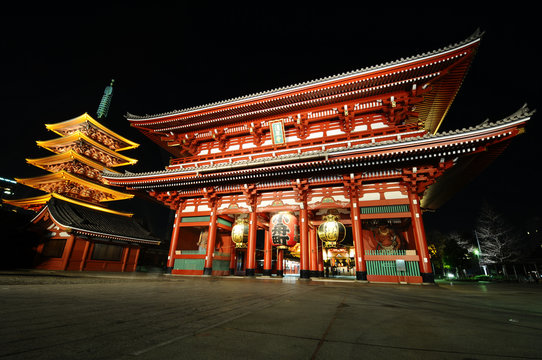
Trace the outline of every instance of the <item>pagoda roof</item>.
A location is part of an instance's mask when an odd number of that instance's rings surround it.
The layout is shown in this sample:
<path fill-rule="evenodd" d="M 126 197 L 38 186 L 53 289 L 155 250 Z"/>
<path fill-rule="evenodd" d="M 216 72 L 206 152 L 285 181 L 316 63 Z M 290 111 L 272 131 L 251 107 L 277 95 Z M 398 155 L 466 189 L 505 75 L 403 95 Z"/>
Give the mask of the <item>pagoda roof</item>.
<path fill-rule="evenodd" d="M 116 173 L 116 171 L 106 167 L 101 163 L 90 159 L 72 150 L 70 150 L 65 152 L 45 157 L 33 159 L 26 159 L 27 163 L 41 168 L 46 169 L 45 165 L 53 165 L 67 162 L 75 160 L 85 164 L 101 171 L 105 171 L 113 173 Z"/>
<path fill-rule="evenodd" d="M 16 181 L 24 185 L 32 187 L 37 189 L 42 190 L 42 185 L 46 184 L 57 183 L 66 181 L 75 183 L 85 188 L 94 190 L 108 195 L 103 199 L 100 202 L 130 199 L 135 195 L 123 193 L 89 181 L 80 178 L 65 171 L 60 171 L 58 172 L 36 177 L 22 179 L 16 177 Z"/>
<path fill-rule="evenodd" d="M 135 115 L 128 112 L 126 116 L 133 126 L 138 128 L 157 143 L 161 140 L 154 133 L 162 133 L 190 131 L 238 122 L 267 117 L 277 117 L 318 106 L 368 97 L 381 96 L 393 91 L 409 91 L 417 87 L 421 88 L 432 87 L 431 93 L 424 95 L 424 101 L 416 106 L 419 117 L 412 121 L 421 122 L 428 132 L 436 133 L 453 100 L 462 83 L 463 79 L 476 51 L 482 36 L 481 31 L 476 31 L 473 35 L 462 41 L 443 48 L 390 62 L 302 83 L 194 107 L 153 115 Z"/>
<path fill-rule="evenodd" d="M 130 217 L 134 214 L 122 212 L 88 203 L 80 201 L 55 193 L 50 193 L 44 195 L 33 197 L 20 199 L 8 200 L 4 199 L 3 202 L 18 207 L 28 210 L 40 211 L 52 198 L 54 198 L 81 206 L 84 206 L 96 210 L 117 215 Z"/>
<path fill-rule="evenodd" d="M 48 211 L 55 223 L 73 233 L 94 239 L 99 239 L 109 241 L 121 241 L 134 243 L 160 245 L 160 239 L 154 236 L 134 219 L 129 216 L 125 216 L 121 214 L 107 213 L 100 210 L 81 205 L 71 201 L 67 201 L 53 196 L 42 211 Z M 36 216 L 36 218 L 41 217 L 41 213 Z"/>
<path fill-rule="evenodd" d="M 114 158 L 118 159 L 120 161 L 118 163 L 110 166 L 114 167 L 127 165 L 131 165 L 137 163 L 137 159 L 130 158 L 114 151 L 93 140 L 83 133 L 79 131 L 73 132 L 73 134 L 49 140 L 41 141 L 36 141 L 37 145 L 58 154 L 66 151 L 58 150 L 56 148 L 62 148 L 74 143 L 82 141 L 95 148 Z"/>
<path fill-rule="evenodd" d="M 122 144 L 120 148 L 115 151 L 119 151 L 136 148 L 140 145 L 116 133 L 103 125 L 91 117 L 88 113 L 84 113 L 84 114 L 69 120 L 52 124 L 45 124 L 46 128 L 56 133 L 61 136 L 83 129 L 89 124 L 105 133 L 118 141 Z"/>
<path fill-rule="evenodd" d="M 454 159 L 471 154 L 479 154 L 479 146 L 488 144 L 495 139 L 503 140 L 513 137 L 519 133 L 517 129 L 522 128 L 534 112 L 525 105 L 515 113 L 501 120 L 494 122 L 486 121 L 476 126 L 453 131 L 433 134 L 427 133 L 421 136 L 404 138 L 398 137 L 394 140 L 375 142 L 370 141 L 364 144 L 303 152 L 299 154 L 289 154 L 281 156 L 272 156 L 250 160 L 245 160 L 232 163 L 227 162 L 218 164 L 174 169 L 143 173 L 104 173 L 103 177 L 112 185 L 123 186 L 141 190 L 149 190 L 189 188 L 247 182 L 253 180 L 263 181 L 262 178 L 291 177 L 295 174 L 316 174 L 324 168 L 329 170 L 359 167 L 366 169 L 398 166 L 402 163 L 411 163 L 416 159 L 431 158 L 440 159 L 446 157 Z M 426 201 L 421 203 L 427 208 L 434 208 Z M 492 159 L 488 156 L 486 162 Z"/>

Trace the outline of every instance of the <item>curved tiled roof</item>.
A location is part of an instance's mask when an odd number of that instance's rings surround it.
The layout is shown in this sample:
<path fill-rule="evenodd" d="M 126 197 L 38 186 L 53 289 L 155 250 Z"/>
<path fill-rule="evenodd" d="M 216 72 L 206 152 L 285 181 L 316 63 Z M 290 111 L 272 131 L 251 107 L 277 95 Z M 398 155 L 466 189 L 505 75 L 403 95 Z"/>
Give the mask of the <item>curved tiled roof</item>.
<path fill-rule="evenodd" d="M 204 110 L 213 108 L 257 99 L 301 89 L 303 88 L 349 78 L 349 77 L 356 76 L 408 63 L 456 49 L 479 39 L 484 35 L 478 28 L 471 36 L 464 40 L 434 51 L 426 52 L 405 58 L 380 64 L 318 79 L 304 82 L 260 92 L 211 103 L 173 111 L 152 115 L 136 115 L 128 112 L 125 117 L 132 121 L 143 121 L 187 113 L 194 111 Z"/>
<path fill-rule="evenodd" d="M 109 240 L 118 240 L 132 242 L 152 244 L 156 245 L 160 243 L 160 239 L 154 236 L 147 230 L 140 225 L 134 218 L 125 216 L 107 213 L 91 209 L 87 207 L 60 200 L 53 197 L 48 203 L 47 208 L 54 220 L 61 225 L 77 232 L 92 234 L 93 237 Z"/>

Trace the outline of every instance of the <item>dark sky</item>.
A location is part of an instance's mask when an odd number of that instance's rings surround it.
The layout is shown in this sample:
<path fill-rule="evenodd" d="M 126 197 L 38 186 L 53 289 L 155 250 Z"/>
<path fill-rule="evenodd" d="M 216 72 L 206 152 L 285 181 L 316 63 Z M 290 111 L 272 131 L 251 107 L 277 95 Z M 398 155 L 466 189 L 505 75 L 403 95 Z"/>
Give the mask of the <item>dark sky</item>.
<path fill-rule="evenodd" d="M 478 28 L 485 32 L 479 51 L 441 130 L 449 130 L 477 124 L 487 118 L 498 120 L 514 112 L 525 103 L 540 110 L 540 29 L 535 9 L 516 1 L 513 8 L 476 10 L 427 7 L 417 2 L 400 9 L 381 2 L 373 8 L 338 2 L 294 7 L 289 3 L 272 2 L 255 7 L 227 6 L 200 1 L 197 5 L 160 6 L 120 5 L 80 8 L 72 12 L 48 7 L 4 11 L 0 16 L 2 53 L 1 62 L 3 85 L 1 96 L 3 135 L 1 143 L 2 157 L 0 177 L 28 177 L 40 175 L 42 171 L 26 164 L 24 159 L 48 155 L 47 151 L 37 147 L 34 141 L 54 138 L 54 134 L 46 131 L 44 124 L 67 120 L 86 112 L 94 115 L 105 87 L 112 77 L 116 80 L 112 104 L 106 126 L 142 145 L 126 154 L 141 160 L 129 171 L 146 171 L 163 169 L 169 156 L 127 124 L 124 114 L 155 114 L 249 94 L 362 68 L 440 48 L 465 39 Z M 428 227 L 470 227 L 475 213 L 485 201 L 518 221 L 539 214 L 540 195 L 537 174 L 541 152 L 538 139 L 540 127 L 539 115 L 535 115 L 528 126 L 526 134 L 516 139 L 505 153 L 478 178 L 436 213 L 424 215 Z"/>

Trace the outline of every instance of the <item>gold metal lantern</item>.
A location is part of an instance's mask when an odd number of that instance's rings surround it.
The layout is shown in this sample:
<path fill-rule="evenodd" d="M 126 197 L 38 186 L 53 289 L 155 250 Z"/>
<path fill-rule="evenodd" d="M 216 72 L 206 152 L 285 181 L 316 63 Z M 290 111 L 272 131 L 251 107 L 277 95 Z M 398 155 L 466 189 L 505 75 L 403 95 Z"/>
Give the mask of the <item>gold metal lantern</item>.
<path fill-rule="evenodd" d="M 338 246 L 344 239 L 346 235 L 346 228 L 342 223 L 338 221 L 338 216 L 331 214 L 324 216 L 325 222 L 320 225 L 317 230 L 318 236 L 323 243 L 324 248 L 334 248 Z"/>

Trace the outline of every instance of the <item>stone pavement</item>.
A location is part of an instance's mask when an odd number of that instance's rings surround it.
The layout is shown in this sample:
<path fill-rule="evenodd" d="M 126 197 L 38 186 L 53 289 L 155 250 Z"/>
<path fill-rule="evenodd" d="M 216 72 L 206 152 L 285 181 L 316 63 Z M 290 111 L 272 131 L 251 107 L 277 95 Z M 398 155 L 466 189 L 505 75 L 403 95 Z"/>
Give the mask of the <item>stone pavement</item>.
<path fill-rule="evenodd" d="M 303 359 L 542 359 L 542 284 L 441 284 L 434 286 L 368 284 L 351 281 L 308 281 L 289 278 L 283 280 L 256 278 L 202 278 L 171 276 L 159 274 L 128 274 L 24 271 L 14 272 L 0 272 L 0 359 Z"/>

